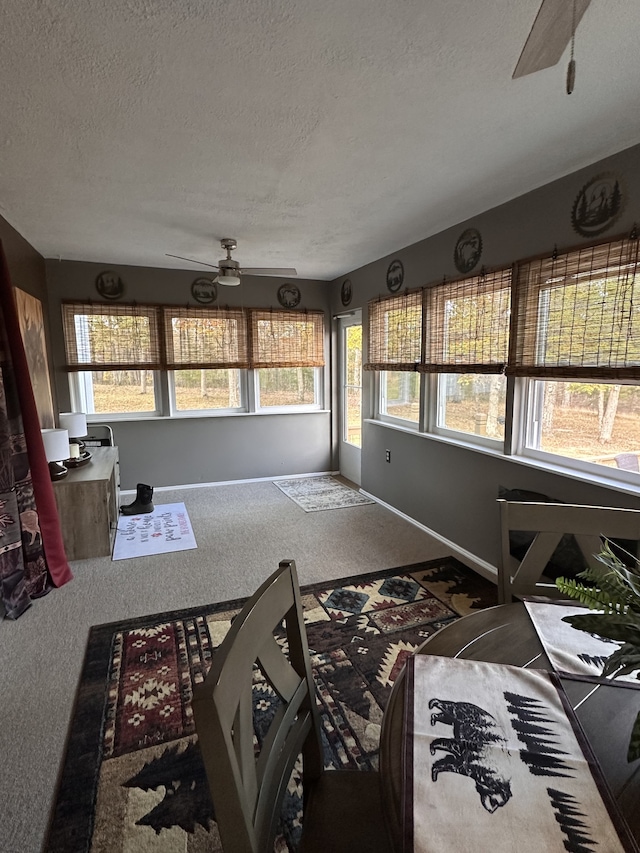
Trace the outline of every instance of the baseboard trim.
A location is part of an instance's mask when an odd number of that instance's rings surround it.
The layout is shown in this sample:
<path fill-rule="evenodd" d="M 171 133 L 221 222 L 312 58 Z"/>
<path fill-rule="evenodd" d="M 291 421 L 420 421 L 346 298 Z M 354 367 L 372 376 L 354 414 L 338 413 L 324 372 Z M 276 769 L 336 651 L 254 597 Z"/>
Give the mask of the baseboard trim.
<path fill-rule="evenodd" d="M 446 546 L 454 555 L 471 568 L 487 579 L 497 584 L 497 568 L 491 564 L 465 549 L 408 515 L 363 489 L 358 489 L 361 493 L 428 534 Z"/>
<path fill-rule="evenodd" d="M 275 476 L 234 480 L 197 483 L 154 487 L 154 494 L 165 491 L 171 491 L 181 489 L 191 489 L 244 484 L 264 482 L 270 482 L 282 479 L 294 479 L 334 475 L 339 472 L 330 471 L 320 472 L 314 471 L 314 472 L 303 474 L 283 474 Z M 130 489 L 128 490 L 120 490 L 120 495 L 136 495 L 136 489 Z"/>

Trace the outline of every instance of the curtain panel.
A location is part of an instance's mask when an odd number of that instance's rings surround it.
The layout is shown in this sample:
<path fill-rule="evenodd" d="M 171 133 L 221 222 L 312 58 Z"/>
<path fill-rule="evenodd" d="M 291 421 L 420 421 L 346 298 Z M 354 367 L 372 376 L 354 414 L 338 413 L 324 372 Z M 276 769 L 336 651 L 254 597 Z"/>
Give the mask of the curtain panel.
<path fill-rule="evenodd" d="M 0 598 L 7 618 L 16 619 L 30 606 L 32 599 L 45 595 L 53 586 L 60 586 L 72 579 L 63 544 L 56 504 L 40 430 L 40 425 L 6 260 L 0 242 Z"/>
<path fill-rule="evenodd" d="M 630 380 L 640 379 L 640 307 L 639 239 L 621 239 L 615 241 L 529 261 L 518 263 L 514 283 L 514 297 L 509 364 L 506 371 L 509 375 L 551 378 L 557 377 Z"/>

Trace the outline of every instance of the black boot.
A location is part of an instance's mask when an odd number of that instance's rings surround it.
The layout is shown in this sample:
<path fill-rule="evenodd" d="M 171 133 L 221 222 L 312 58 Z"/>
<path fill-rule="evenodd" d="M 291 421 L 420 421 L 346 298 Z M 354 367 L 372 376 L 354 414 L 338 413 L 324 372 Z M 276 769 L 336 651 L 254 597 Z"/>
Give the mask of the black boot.
<path fill-rule="evenodd" d="M 119 507 L 122 515 L 133 515 L 151 513 L 155 507 L 152 502 L 153 488 L 148 485 L 138 483 L 136 498 L 131 504 Z"/>

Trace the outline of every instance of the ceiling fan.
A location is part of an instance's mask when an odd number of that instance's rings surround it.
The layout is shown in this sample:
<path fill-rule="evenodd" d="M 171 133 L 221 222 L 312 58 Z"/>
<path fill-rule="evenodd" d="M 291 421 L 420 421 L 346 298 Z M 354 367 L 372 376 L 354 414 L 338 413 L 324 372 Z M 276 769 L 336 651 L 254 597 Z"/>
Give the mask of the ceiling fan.
<path fill-rule="evenodd" d="M 592 0 L 543 0 L 512 76 L 515 79 L 555 65 L 559 62 L 577 27 Z"/>
<path fill-rule="evenodd" d="M 231 252 L 237 248 L 237 241 L 233 238 L 221 238 L 221 248 L 227 251 L 226 258 L 222 259 L 215 265 L 195 259 L 183 257 L 167 253 L 166 256 L 213 268 L 219 270 L 219 275 L 213 280 L 220 285 L 235 286 L 240 285 L 240 276 L 243 274 L 273 276 L 295 276 L 298 272 L 293 268 L 241 268 L 239 262 L 232 258 Z"/>

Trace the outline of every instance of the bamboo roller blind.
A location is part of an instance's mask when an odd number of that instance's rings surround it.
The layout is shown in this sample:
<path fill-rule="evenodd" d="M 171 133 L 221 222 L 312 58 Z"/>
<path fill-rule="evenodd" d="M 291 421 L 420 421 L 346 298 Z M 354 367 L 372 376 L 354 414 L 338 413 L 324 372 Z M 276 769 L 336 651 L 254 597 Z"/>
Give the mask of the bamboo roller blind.
<path fill-rule="evenodd" d="M 612 378 L 640 379 L 640 281 L 638 277 L 639 244 L 637 239 L 623 240 L 580 249 L 553 257 L 518 264 L 514 292 L 514 306 L 508 374 L 519 376 Z"/>
<path fill-rule="evenodd" d="M 159 308 L 154 306 L 90 303 L 62 303 L 62 313 L 67 365 L 68 371 L 91 370 L 135 369 L 141 368 L 156 369 L 161 367 L 163 360 L 159 330 Z"/>
<path fill-rule="evenodd" d="M 424 294 L 426 305 L 425 315 L 426 357 L 419 369 L 423 372 L 470 373 L 502 373 L 506 365 L 508 353 L 511 287 L 511 269 L 508 268 L 441 284 L 425 289 Z"/>
<path fill-rule="evenodd" d="M 422 372 L 503 373 L 508 354 L 511 270 L 504 269 L 429 287 L 388 298 L 375 300 L 369 303 L 369 330 L 368 359 L 364 369 L 401 371 L 412 370 Z"/>
<path fill-rule="evenodd" d="M 364 370 L 415 371 L 421 360 L 422 344 L 422 290 L 403 293 L 397 296 L 375 300 L 369 303 L 369 321 L 368 358 Z"/>
<path fill-rule="evenodd" d="M 168 369 L 245 368 L 249 367 L 246 313 L 241 309 L 198 309 L 171 307 L 164 307 L 163 311 L 166 355 L 165 365 Z"/>
<path fill-rule="evenodd" d="M 193 369 L 324 366 L 324 314 L 320 311 L 287 311 L 263 309 L 197 308 L 191 307 L 68 302 L 61 304 L 68 371 L 128 369 Z"/>
<path fill-rule="evenodd" d="M 255 368 L 298 367 L 309 366 L 318 367 L 324 365 L 324 335 L 323 328 L 324 314 L 318 311 L 297 312 L 262 309 L 249 309 L 250 323 L 250 356 L 251 366 Z"/>

